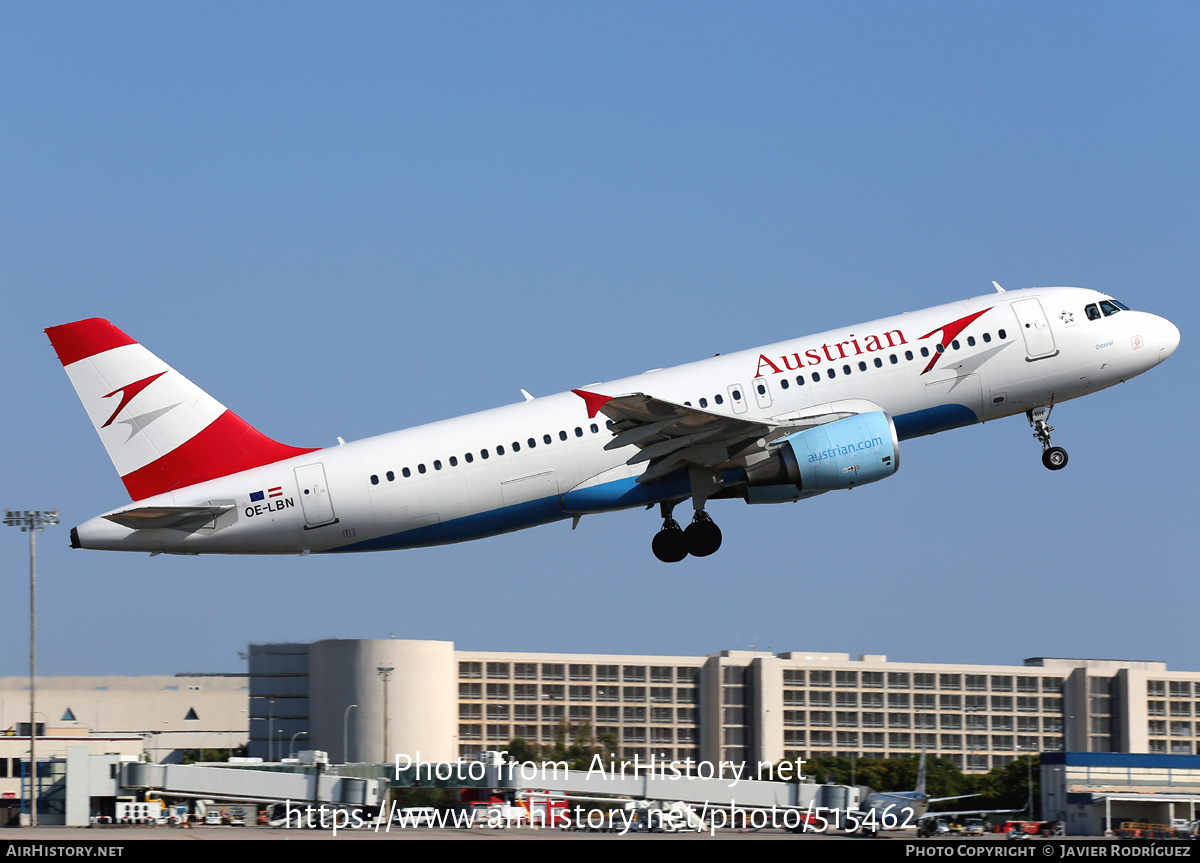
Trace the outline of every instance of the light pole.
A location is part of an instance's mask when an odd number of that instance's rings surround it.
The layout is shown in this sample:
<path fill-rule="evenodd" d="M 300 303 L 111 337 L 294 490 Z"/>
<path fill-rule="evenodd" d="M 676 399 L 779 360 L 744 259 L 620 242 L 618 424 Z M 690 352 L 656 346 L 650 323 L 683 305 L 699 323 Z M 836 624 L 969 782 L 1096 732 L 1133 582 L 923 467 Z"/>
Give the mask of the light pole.
<path fill-rule="evenodd" d="M 36 754 L 36 558 L 35 534 L 48 526 L 58 525 L 58 509 L 47 511 L 15 511 L 6 509 L 5 524 L 29 533 L 30 549 L 30 799 L 31 827 L 38 827 L 37 805 L 39 796 Z"/>
<path fill-rule="evenodd" d="M 299 731 L 292 735 L 291 740 L 289 746 L 289 757 L 294 757 L 294 745 L 297 737 L 301 735 L 308 735 L 308 731 Z"/>
<path fill-rule="evenodd" d="M 383 734 L 383 754 L 382 763 L 388 763 L 389 759 L 388 734 L 389 717 L 388 686 L 391 676 L 394 671 L 394 667 L 377 667 L 377 671 L 383 679 L 384 693 Z"/>
<path fill-rule="evenodd" d="M 228 749 L 229 749 L 229 760 L 232 761 L 233 755 L 233 750 L 232 735 L 236 732 L 230 731 L 226 733 Z M 249 716 L 247 720 L 248 726 L 246 751 L 248 755 L 249 749 L 250 736 L 249 733 Z M 239 709 L 239 713 L 248 713 L 247 709 Z"/>
<path fill-rule="evenodd" d="M 159 729 L 154 732 L 154 737 L 155 751 L 158 759 L 157 763 L 166 763 L 167 759 L 170 755 L 162 755 L 163 748 L 161 744 L 161 734 L 166 732 L 169 729 Z M 161 720 L 162 725 L 170 725 L 170 720 Z"/>
<path fill-rule="evenodd" d="M 351 704 L 344 710 L 343 727 L 343 743 L 342 764 L 349 763 L 348 754 L 348 718 L 350 710 L 358 707 L 358 704 Z"/>

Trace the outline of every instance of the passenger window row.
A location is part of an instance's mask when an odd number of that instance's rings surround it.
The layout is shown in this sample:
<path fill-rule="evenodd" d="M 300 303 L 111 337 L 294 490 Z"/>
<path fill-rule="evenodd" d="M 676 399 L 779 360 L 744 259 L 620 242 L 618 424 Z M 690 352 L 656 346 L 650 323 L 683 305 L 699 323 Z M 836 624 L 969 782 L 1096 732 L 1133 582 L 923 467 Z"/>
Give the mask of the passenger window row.
<path fill-rule="evenodd" d="M 445 463 L 440 459 L 432 460 L 433 471 L 440 471 L 447 466 L 452 468 L 460 465 L 458 456 L 449 456 Z M 529 437 L 525 442 L 515 441 L 510 443 L 512 453 L 520 452 L 523 445 L 530 449 L 537 448 L 539 441 L 534 437 Z M 475 461 L 476 455 L 472 452 L 466 452 L 461 459 L 469 465 Z M 478 457 L 482 460 L 491 459 L 491 450 L 484 448 L 479 451 Z M 415 472 L 419 475 L 427 474 L 428 469 L 425 463 L 418 463 Z M 501 457 L 506 454 L 506 445 L 498 445 L 494 448 L 496 456 Z M 557 432 L 559 441 L 568 441 L 571 437 L 565 429 Z M 549 434 L 543 434 L 541 440 L 542 445 L 552 445 L 553 437 Z M 389 470 L 383 475 L 388 482 L 394 482 L 396 478 L 395 471 Z M 401 476 L 409 479 L 414 473 L 409 467 L 402 467 Z M 588 428 L 591 434 L 598 434 L 600 430 L 599 424 L 592 422 Z M 575 427 L 574 436 L 582 439 L 585 435 L 584 427 Z M 371 474 L 370 479 L 371 485 L 379 485 L 381 480 L 379 474 Z M 605 423 L 606 427 L 611 427 L 614 423 L 610 420 Z"/>
<path fill-rule="evenodd" d="M 853 373 L 852 363 L 846 363 L 841 366 L 841 373 L 846 376 Z M 888 365 L 899 365 L 900 357 L 895 353 L 888 355 Z M 718 393 L 711 398 L 714 405 L 721 406 L 725 401 L 724 396 Z M 917 357 L 913 350 L 906 350 L 903 354 L 904 361 L 912 361 Z M 831 380 L 837 378 L 837 369 L 829 368 L 824 371 L 825 376 Z M 859 361 L 855 364 L 860 372 L 867 372 L 869 368 L 867 361 Z M 538 444 L 537 438 L 531 437 L 524 442 L 529 449 L 534 449 Z M 709 408 L 709 400 L 706 396 L 697 399 L 699 408 Z M 807 378 L 813 382 L 821 381 L 822 372 L 814 371 Z M 462 458 L 468 464 L 475 462 L 475 454 L 467 451 Z M 440 471 L 445 466 L 439 458 L 432 462 L 433 471 Z M 797 375 L 794 380 L 796 386 L 805 386 L 806 375 Z M 507 453 L 504 444 L 494 447 L 496 456 L 503 456 Z M 456 467 L 460 464 L 457 456 L 450 456 L 447 461 L 449 467 Z M 875 368 L 884 368 L 884 359 L 877 356 L 872 361 Z M 920 356 L 927 359 L 930 355 L 930 347 L 924 346 L 919 349 Z M 486 448 L 479 451 L 479 457 L 485 461 L 491 457 L 490 451 Z M 786 377 L 779 380 L 780 388 L 786 390 L 792 385 Z M 520 441 L 512 441 L 511 448 L 513 453 L 520 452 L 522 445 Z M 428 473 L 428 467 L 423 463 L 419 463 L 416 470 L 419 475 Z M 558 435 L 559 441 L 567 441 L 570 437 L 567 431 L 559 430 Z M 384 475 L 389 483 L 395 481 L 396 474 L 389 469 Z M 977 345 L 975 336 L 968 336 L 965 343 L 969 348 Z M 984 332 L 981 337 L 983 343 L 989 343 L 993 340 L 990 332 Z M 585 436 L 583 427 L 576 427 L 573 434 L 579 439 Z M 956 351 L 962 348 L 960 340 L 954 339 L 949 347 Z M 541 441 L 546 446 L 554 441 L 550 434 L 544 434 Z M 402 477 L 407 478 L 413 476 L 409 466 L 401 469 Z M 731 395 L 735 401 L 742 400 L 742 391 L 732 390 Z M 1006 329 L 999 329 L 996 336 L 1002 341 L 1007 339 Z M 933 349 L 938 353 L 944 353 L 947 347 L 939 342 Z M 599 426 L 592 422 L 588 428 L 593 435 L 599 433 Z M 372 485 L 379 485 L 380 475 L 373 474 L 370 479 Z M 765 384 L 758 385 L 760 396 L 765 393 Z M 1113 314 L 1116 310 L 1110 311 L 1106 307 L 1105 314 Z M 683 405 L 692 406 L 692 401 L 685 401 Z M 610 419 L 605 426 L 610 427 L 614 424 Z M 1116 303 L 1120 308 L 1127 309 L 1123 304 Z M 1111 306 L 1106 300 L 1101 306 Z M 1089 305 L 1089 317 L 1093 314 Z"/>
<path fill-rule="evenodd" d="M 713 397 L 713 401 L 715 405 L 721 405 L 725 402 L 722 394 L 718 394 Z M 698 400 L 699 408 L 707 408 L 709 404 L 708 398 L 703 397 Z M 735 399 L 740 399 L 741 395 L 740 392 L 735 392 L 733 395 Z M 686 401 L 683 403 L 687 406 L 692 406 L 692 401 Z"/>
<path fill-rule="evenodd" d="M 847 363 L 841 366 L 841 374 L 847 376 L 853 373 L 853 364 Z M 822 372 L 813 371 L 807 379 L 816 383 L 822 379 Z M 836 368 L 827 368 L 824 373 L 828 379 L 835 379 L 838 373 Z M 778 382 L 781 389 L 788 390 L 792 384 L 787 378 L 781 378 Z M 867 372 L 869 368 L 867 361 L 858 361 L 856 365 L 859 372 Z M 888 356 L 888 364 L 897 365 L 900 361 L 899 355 L 893 353 Z M 794 380 L 796 386 L 804 386 L 806 382 L 806 375 L 797 375 Z M 906 350 L 903 355 L 905 361 L 913 361 L 916 356 L 912 350 Z M 883 357 L 873 357 L 874 368 L 884 368 Z M 951 342 L 950 348 L 957 351 L 963 347 L 961 341 L 956 339 Z M 975 336 L 968 336 L 965 343 L 969 347 L 975 347 L 977 343 Z M 929 347 L 921 347 L 919 353 L 921 357 L 928 358 L 931 352 Z M 990 332 L 984 332 L 981 337 L 983 343 L 990 343 L 993 337 Z M 1000 328 L 996 336 L 1002 341 L 1007 338 L 1006 330 Z M 937 353 L 945 353 L 946 347 L 939 342 L 934 349 Z M 699 398 L 699 407 L 705 408 L 709 405 L 707 398 Z M 723 404 L 723 397 L 719 394 L 712 400 L 718 405 Z M 734 399 L 741 399 L 741 391 L 733 391 Z M 759 384 L 759 395 L 764 394 L 764 384 Z M 684 401 L 685 405 L 692 406 L 692 401 Z"/>

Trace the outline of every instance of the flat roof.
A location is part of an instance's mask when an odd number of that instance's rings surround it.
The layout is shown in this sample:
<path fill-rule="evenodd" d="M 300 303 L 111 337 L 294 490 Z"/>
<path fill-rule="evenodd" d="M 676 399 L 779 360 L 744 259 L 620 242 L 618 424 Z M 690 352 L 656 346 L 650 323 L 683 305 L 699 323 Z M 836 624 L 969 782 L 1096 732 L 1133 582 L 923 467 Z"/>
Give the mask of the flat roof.
<path fill-rule="evenodd" d="M 1200 771 L 1200 755 L 1129 753 L 1050 752 L 1040 754 L 1040 764 L 1059 764 L 1071 766 L 1121 767 L 1162 769 L 1169 768 L 1187 769 Z"/>

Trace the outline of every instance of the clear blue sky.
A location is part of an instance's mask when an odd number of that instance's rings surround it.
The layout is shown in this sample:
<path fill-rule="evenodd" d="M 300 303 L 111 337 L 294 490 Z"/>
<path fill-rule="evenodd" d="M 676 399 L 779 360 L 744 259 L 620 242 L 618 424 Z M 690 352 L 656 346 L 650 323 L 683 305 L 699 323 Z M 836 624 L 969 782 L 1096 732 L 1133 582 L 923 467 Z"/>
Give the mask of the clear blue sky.
<path fill-rule="evenodd" d="M 52 675 L 243 670 L 236 653 L 252 641 L 382 637 L 448 639 L 470 649 L 699 654 L 730 648 L 884 653 L 908 661 L 1014 663 L 1035 655 L 1160 659 L 1179 669 L 1200 670 L 1196 633 L 1197 461 L 1194 457 L 1200 116 L 1199 7 L 1192 3 L 13 3 L 0 11 L 0 284 L 4 289 L 3 500 L 11 508 L 62 508 L 64 525 L 40 535 L 40 671 Z M 1009 288 L 1063 284 L 1093 287 L 1176 322 L 1184 340 L 1173 358 L 1140 379 L 1055 410 L 1055 442 L 1071 451 L 1069 468 L 1049 473 L 1022 417 L 903 444 L 903 470 L 887 482 L 790 506 L 714 505 L 726 542 L 717 556 L 665 567 L 650 555 L 655 512 L 592 517 L 470 544 L 409 552 L 299 558 L 154 557 L 68 550 L 68 528 L 128 499 L 41 329 L 88 316 L 106 316 L 266 433 L 292 445 L 323 446 L 519 400 L 521 386 L 537 395 L 991 291 L 992 278 Z M 27 559 L 21 533 L 1 532 L 0 676 L 27 671 Z"/>

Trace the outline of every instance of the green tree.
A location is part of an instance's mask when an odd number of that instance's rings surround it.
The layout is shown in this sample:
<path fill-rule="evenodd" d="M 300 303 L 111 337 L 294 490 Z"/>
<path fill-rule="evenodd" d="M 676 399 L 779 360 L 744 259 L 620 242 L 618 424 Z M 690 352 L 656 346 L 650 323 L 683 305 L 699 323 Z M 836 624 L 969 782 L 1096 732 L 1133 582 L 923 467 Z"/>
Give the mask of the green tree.
<path fill-rule="evenodd" d="M 181 763 L 186 765 L 203 762 L 227 762 L 231 756 L 236 757 L 245 757 L 247 753 L 247 746 L 235 747 L 231 752 L 228 748 L 208 749 L 186 749 L 182 756 Z"/>
<path fill-rule="evenodd" d="M 518 762 L 563 761 L 573 770 L 588 770 L 595 755 L 605 756 L 616 751 L 616 741 L 614 735 L 601 735 L 601 739 L 597 739 L 590 724 L 585 722 L 569 724 L 565 722 L 556 727 L 553 744 L 543 745 L 517 737 L 508 743 L 508 758 Z"/>
<path fill-rule="evenodd" d="M 513 737 L 507 745 L 508 757 L 512 760 L 519 763 L 537 761 L 540 757 L 540 747 L 536 742 L 532 742 L 520 737 Z"/>
<path fill-rule="evenodd" d="M 1037 755 L 1019 756 L 1008 765 L 994 768 L 987 773 L 970 777 L 974 791 L 981 796 L 971 801 L 971 808 L 990 809 L 1019 809 L 1025 807 L 1030 797 L 1030 778 L 1032 774 L 1032 789 L 1033 811 L 1029 816 L 1035 820 L 1040 818 L 1040 761 Z"/>

